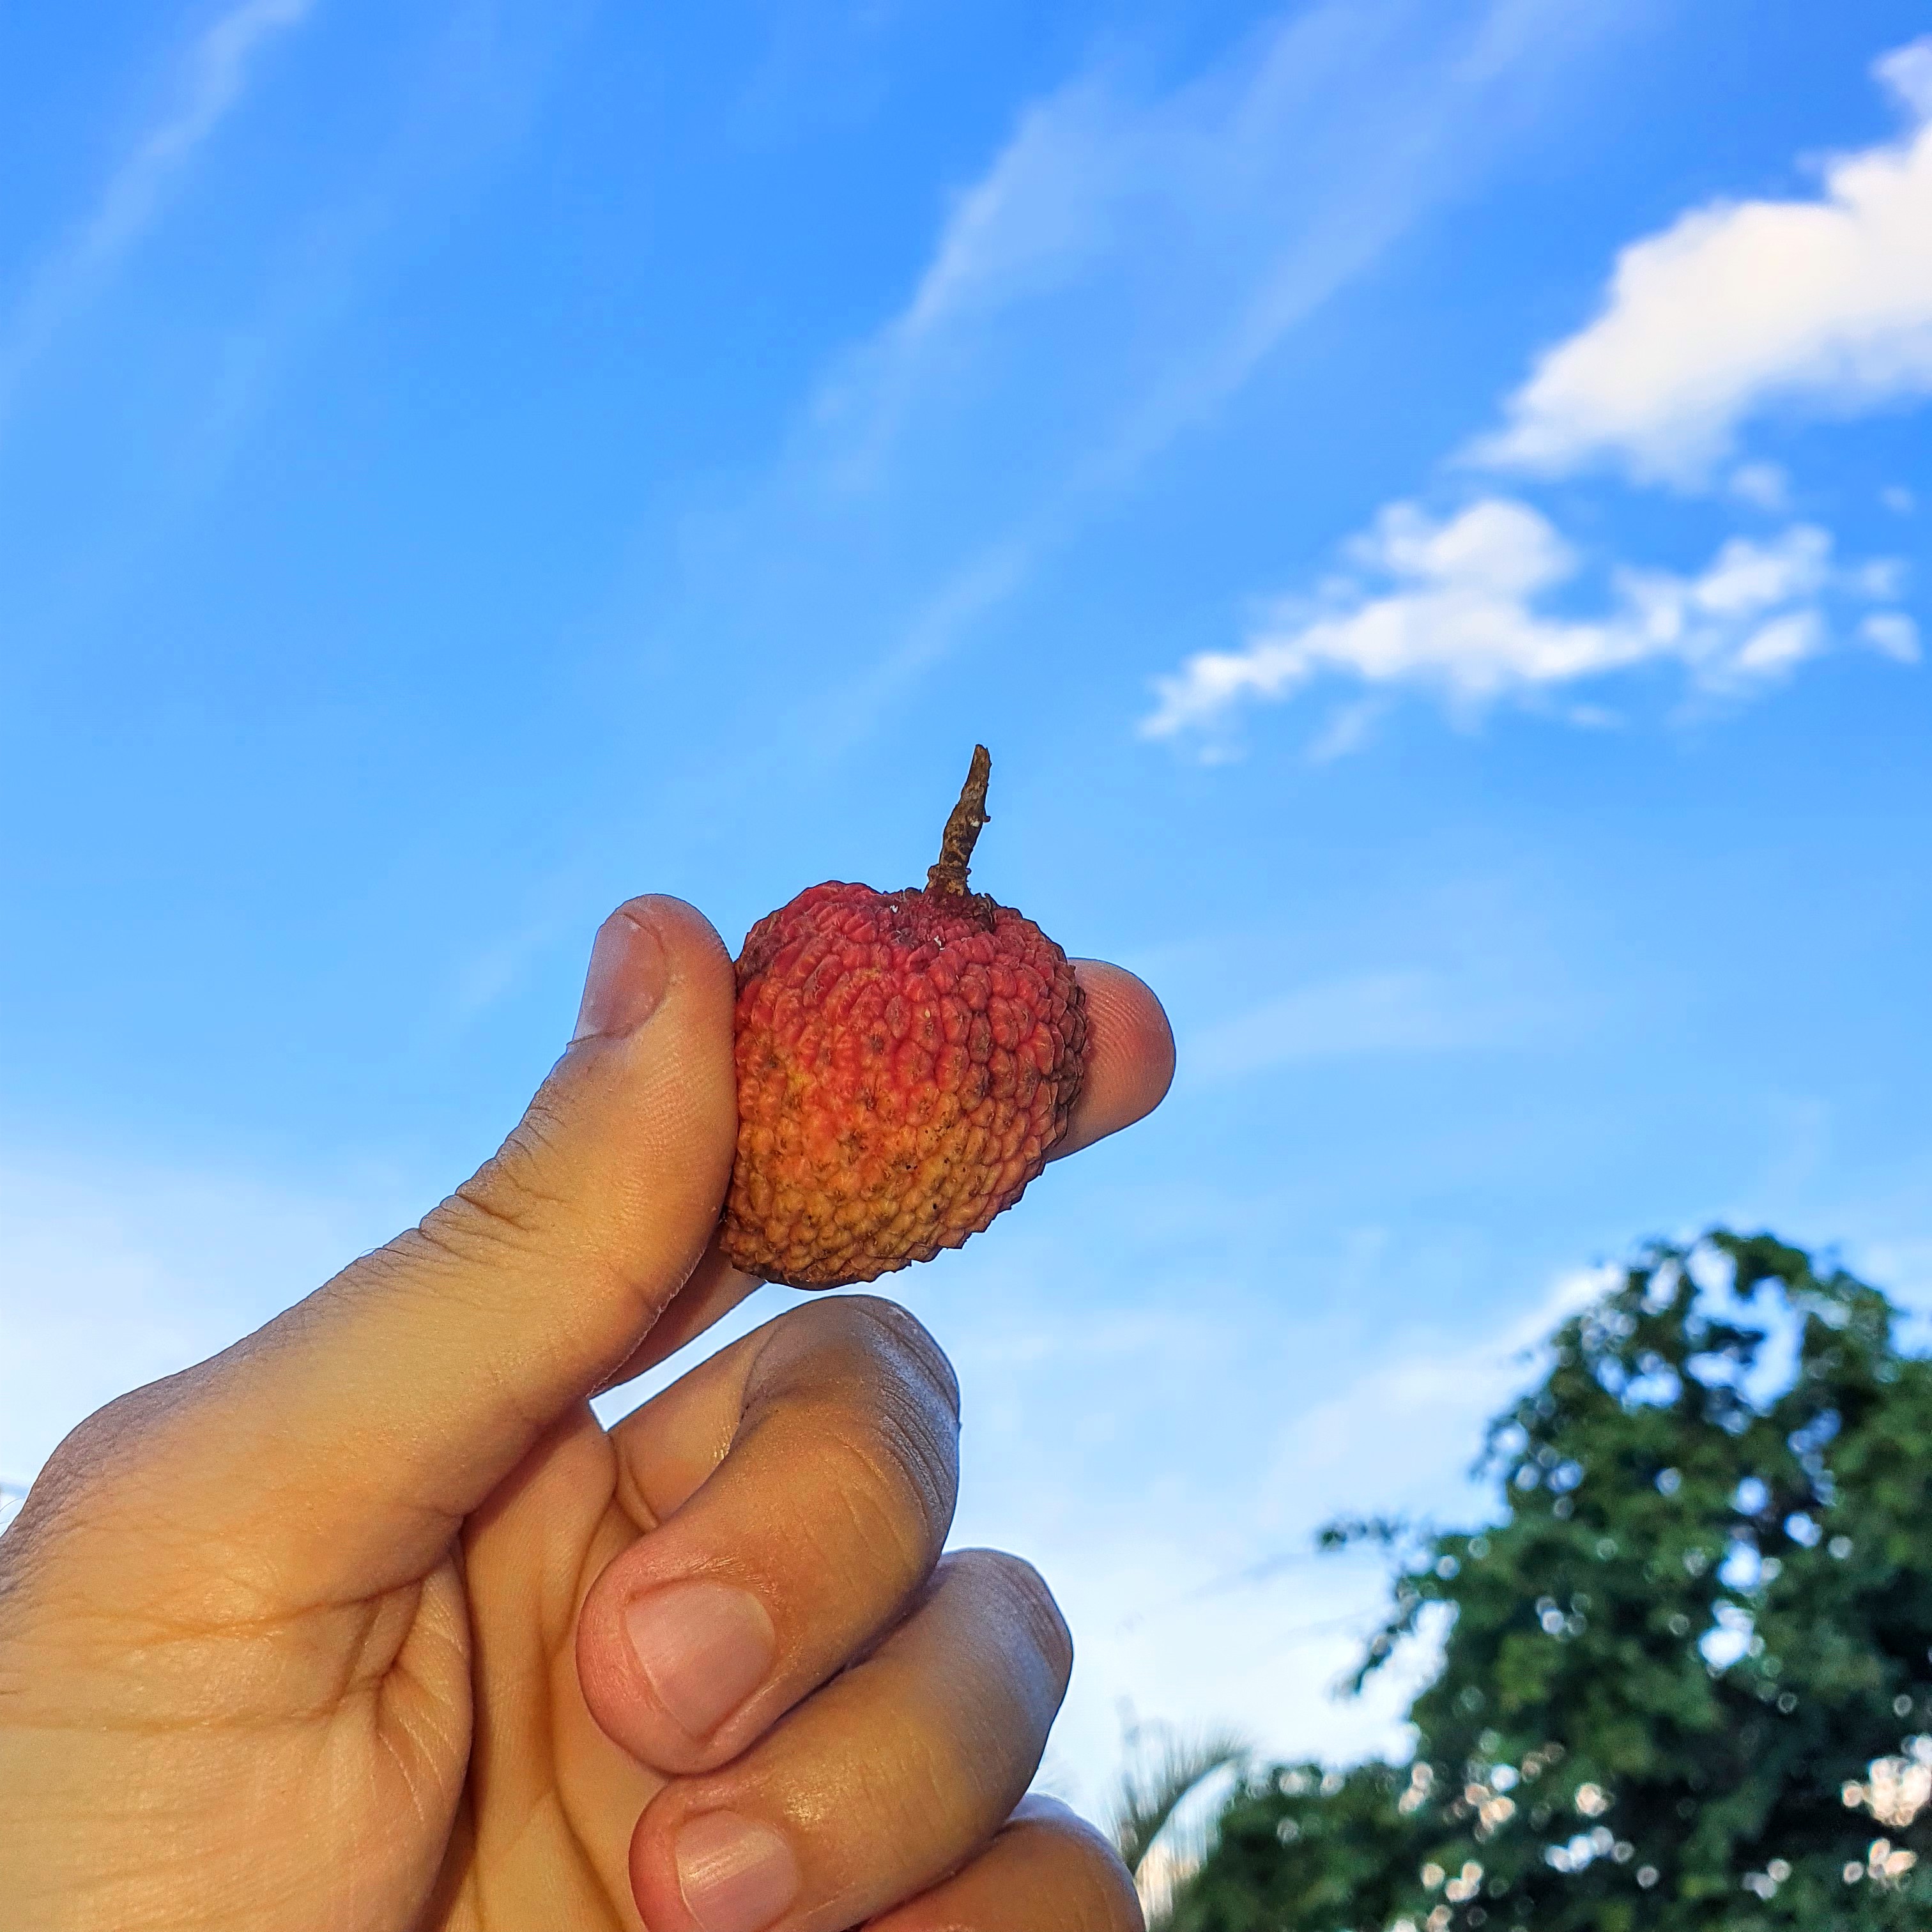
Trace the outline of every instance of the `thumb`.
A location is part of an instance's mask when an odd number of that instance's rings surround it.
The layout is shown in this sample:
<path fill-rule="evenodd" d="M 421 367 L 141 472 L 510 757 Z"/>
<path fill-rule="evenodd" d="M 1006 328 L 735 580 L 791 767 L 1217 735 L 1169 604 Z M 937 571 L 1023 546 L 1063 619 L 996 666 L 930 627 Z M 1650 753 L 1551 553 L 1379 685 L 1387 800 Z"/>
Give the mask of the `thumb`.
<path fill-rule="evenodd" d="M 180 1419 L 221 1444 L 227 1496 L 262 1494 L 268 1520 L 251 1545 L 272 1561 L 295 1563 L 306 1585 L 368 1591 L 419 1575 L 453 1532 L 549 1429 L 633 1349 L 702 1256 L 721 1210 L 734 1154 L 733 972 L 722 943 L 703 916 L 679 900 L 634 899 L 605 921 L 595 944 L 576 1036 L 499 1153 L 414 1229 L 363 1258 L 209 1367 L 218 1422 L 197 1400 Z"/>

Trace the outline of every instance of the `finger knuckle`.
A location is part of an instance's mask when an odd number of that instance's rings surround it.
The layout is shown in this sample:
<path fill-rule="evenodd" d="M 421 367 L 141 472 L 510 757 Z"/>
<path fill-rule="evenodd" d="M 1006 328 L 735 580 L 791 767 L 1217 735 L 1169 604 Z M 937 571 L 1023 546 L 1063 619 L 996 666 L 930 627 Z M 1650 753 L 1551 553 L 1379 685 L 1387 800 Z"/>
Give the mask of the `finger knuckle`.
<path fill-rule="evenodd" d="M 908 1311 L 883 1298 L 863 1294 L 838 1294 L 800 1304 L 771 1324 L 772 1333 L 785 1345 L 778 1353 L 787 1364 L 801 1357 L 836 1365 L 846 1373 L 877 1379 L 883 1376 L 935 1393 L 952 1406 L 957 1402 L 957 1383 L 949 1361 L 928 1331 Z"/>
<path fill-rule="evenodd" d="M 132 1420 L 123 1408 L 128 1399 L 124 1395 L 96 1411 L 74 1426 L 57 1445 L 40 1471 L 34 1486 L 44 1503 L 50 1498 L 73 1493 L 106 1460 L 117 1441 L 124 1440 Z"/>
<path fill-rule="evenodd" d="M 918 1417 L 897 1412 L 890 1402 L 863 1414 L 841 1406 L 828 1406 L 818 1419 L 813 1434 L 834 1474 L 833 1484 L 854 1522 L 854 1535 L 864 1548 L 894 1552 L 894 1569 L 907 1583 L 928 1571 L 950 1522 L 953 1485 L 950 1460 Z"/>
<path fill-rule="evenodd" d="M 929 1333 L 909 1312 L 889 1300 L 868 1295 L 841 1295 L 800 1306 L 772 1324 L 787 1344 L 778 1353 L 786 1364 L 804 1357 L 813 1361 L 822 1377 L 848 1384 L 866 1401 L 895 1392 L 933 1411 L 937 1424 L 956 1434 L 959 1416 L 959 1388 L 950 1364 Z"/>
<path fill-rule="evenodd" d="M 986 1584 L 998 1594 L 1010 1616 L 1025 1630 L 1063 1691 L 1070 1678 L 1075 1649 L 1070 1630 L 1050 1588 L 1038 1569 L 1024 1559 L 1001 1550 L 964 1552 L 956 1561 L 970 1562 Z"/>
<path fill-rule="evenodd" d="M 959 1414 L 960 1395 L 958 1378 L 946 1355 L 928 1330 L 910 1312 L 890 1300 L 871 1295 L 841 1298 L 843 1304 L 868 1332 L 873 1352 L 910 1380 L 922 1384 L 938 1395 L 956 1423 Z"/>
<path fill-rule="evenodd" d="M 976 1737 L 965 1728 L 949 1736 L 908 1736 L 880 1765 L 872 1797 L 875 1808 L 892 1841 L 911 1844 L 931 1835 L 935 1820 L 946 1821 L 952 1835 L 968 1843 L 986 1844 L 995 1833 L 1014 1798 L 1014 1778 L 996 1738 Z"/>
<path fill-rule="evenodd" d="M 188 1378 L 187 1374 L 137 1388 L 111 1400 L 79 1423 L 54 1450 L 34 1486 L 44 1503 L 78 1497 L 111 1472 L 122 1479 L 139 1452 L 140 1444 L 169 1407 L 174 1385 Z"/>
<path fill-rule="evenodd" d="M 958 1484 L 958 1413 L 950 1397 L 951 1371 L 929 1336 L 902 1311 L 869 1298 L 842 1298 L 801 1308 L 777 1324 L 782 1338 L 763 1362 L 748 1405 L 769 1416 L 785 1414 L 787 1432 L 802 1432 L 830 1459 L 843 1462 L 850 1497 L 886 1519 L 916 1552 L 918 1574 L 928 1569 L 950 1523 Z"/>
<path fill-rule="evenodd" d="M 97 1591 L 134 1550 L 164 1536 L 170 1503 L 169 1456 L 161 1438 L 164 1422 L 201 1372 L 192 1369 L 118 1396 L 74 1426 L 43 1465 L 0 1548 L 0 1597 L 13 1593 L 26 1575 L 76 1568 Z"/>
<path fill-rule="evenodd" d="M 1146 1920 L 1132 1880 L 1119 1856 L 1095 1837 L 1084 1836 L 1070 1841 L 1070 1856 L 1078 1866 L 1083 1883 L 1070 1932 L 1146 1932 Z"/>
<path fill-rule="evenodd" d="M 539 1238 L 556 1226 L 560 1214 L 568 1204 L 552 1180 L 557 1167 L 556 1125 L 540 1093 L 498 1151 L 471 1180 L 460 1186 L 445 1207 L 466 1208 L 481 1230 L 520 1244 Z"/>
<path fill-rule="evenodd" d="M 1015 1824 L 1014 1830 L 1036 1834 L 1065 1876 L 1054 1890 L 1066 1906 L 1058 1925 L 1066 1932 L 1146 1932 L 1146 1920 L 1133 1879 L 1115 1847 L 1096 1828 L 1062 1806 L 1053 1804 Z"/>

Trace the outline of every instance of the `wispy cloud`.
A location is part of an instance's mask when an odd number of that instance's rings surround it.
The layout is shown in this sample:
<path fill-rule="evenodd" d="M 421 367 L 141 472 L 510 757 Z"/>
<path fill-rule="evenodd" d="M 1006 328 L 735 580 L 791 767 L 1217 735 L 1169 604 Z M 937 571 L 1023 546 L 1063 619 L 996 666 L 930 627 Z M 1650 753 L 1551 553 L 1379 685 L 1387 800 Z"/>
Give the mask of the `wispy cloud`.
<path fill-rule="evenodd" d="M 831 368 L 764 490 L 720 536 L 733 558 L 756 555 L 757 572 L 732 567 L 730 594 L 782 596 L 790 626 L 814 623 L 868 650 L 872 668 L 862 691 L 838 694 L 840 720 L 863 719 L 907 679 L 947 655 L 1035 578 L 1043 562 L 1178 442 L 1226 406 L 1293 331 L 1383 256 L 1429 209 L 1466 188 L 1534 118 L 1532 106 L 1580 54 L 1644 11 L 1586 0 L 1334 0 L 1270 20 L 1192 74 L 1162 85 L 1117 52 L 1029 105 L 982 174 L 958 195 L 903 307 Z"/>
<path fill-rule="evenodd" d="M 1770 514 L 1782 514 L 1790 508 L 1791 489 L 1790 476 L 1781 466 L 1764 460 L 1739 464 L 1726 479 L 1726 490 L 1734 500 Z"/>
<path fill-rule="evenodd" d="M 428 10 L 402 10 L 360 46 L 360 138 L 346 151 L 315 138 L 303 118 L 331 105 L 303 95 L 266 131 L 234 125 L 274 78 L 266 68 L 295 28 L 324 25 L 324 0 L 251 0 L 232 8 L 183 52 L 170 112 L 130 149 L 89 216 L 46 261 L 11 313 L 0 313 L 0 445 L 6 442 L 9 404 L 19 404 L 16 458 L 31 464 L 33 436 L 58 436 L 68 459 L 108 463 L 125 485 L 103 500 L 99 517 L 70 520 L 56 590 L 38 626 L 48 639 L 104 622 L 180 544 L 318 348 L 357 317 L 373 289 L 532 132 L 598 0 L 454 0 Z M 198 314 L 171 316 L 167 374 L 154 366 L 136 268 L 172 273 L 182 237 L 169 212 L 205 195 L 236 242 L 195 263 Z M 268 219 L 234 222 L 223 147 L 244 134 L 273 160 Z M 94 408 L 69 406 L 44 422 L 29 422 L 32 364 L 50 352 L 74 373 L 98 369 Z M 135 442 L 125 442 L 128 397 L 142 418 Z M 98 324 L 79 328 L 91 306 L 100 309 Z"/>
<path fill-rule="evenodd" d="M 1544 514 L 1522 501 L 1492 496 L 1439 520 L 1409 502 L 1390 506 L 1348 550 L 1356 572 L 1268 608 L 1244 648 L 1197 654 L 1157 684 L 1159 704 L 1142 727 L 1154 739 L 1220 725 L 1245 703 L 1286 699 L 1324 675 L 1376 687 L 1431 690 L 1462 709 L 1556 693 L 1650 662 L 1676 662 L 1704 689 L 1737 692 L 1773 682 L 1834 642 L 1833 602 L 1895 604 L 1903 568 L 1888 561 L 1847 569 L 1834 563 L 1831 534 L 1813 524 L 1794 524 L 1769 541 L 1732 538 L 1697 576 L 1617 566 L 1603 608 L 1582 616 L 1552 608 L 1583 571 L 1583 560 Z M 1869 614 L 1852 634 L 1895 658 L 1916 658 L 1917 630 L 1904 612 L 1889 608 Z"/>
<path fill-rule="evenodd" d="M 1054 1734 L 1062 1772 L 1089 1802 L 1104 1792 L 1119 1750 L 1118 1713 L 1126 1700 L 1142 1717 L 1190 1724 L 1235 1724 L 1270 1752 L 1343 1762 L 1404 1748 L 1403 1706 L 1433 1672 L 1438 1650 L 1428 1638 L 1406 1647 L 1360 1700 L 1337 1700 L 1336 1682 L 1355 1664 L 1388 1597 L 1384 1568 L 1376 1557 L 1316 1558 L 1313 1532 L 1335 1515 L 1360 1510 L 1479 1522 L 1494 1504 L 1467 1475 L 1488 1420 L 1539 1372 L 1538 1348 L 1556 1324 L 1610 1285 L 1611 1270 L 1579 1268 L 1545 1282 L 1490 1321 L 1460 1331 L 1417 1322 L 1362 1351 L 1262 1312 L 1205 1348 L 1198 1306 L 1166 1336 L 1149 1332 L 1136 1384 L 1206 1418 L 1263 1363 L 1274 1413 L 1238 1456 L 1216 1459 L 1211 1484 L 1191 1469 L 1138 1492 L 1141 1507 L 1068 1509 L 1032 1462 L 1004 1499 L 1007 1528 L 1045 1562 L 1082 1641 L 1073 1690 Z M 1081 1408 L 1078 1355 L 1059 1354 L 1039 1364 L 1002 1370 L 1033 1401 L 1058 1400 L 1059 1425 Z M 1155 1402 L 1136 1411 L 1133 1426 L 1160 1428 Z M 984 1466 L 982 1444 L 981 1483 L 998 1484 L 1006 1472 Z"/>
<path fill-rule="evenodd" d="M 308 17 L 317 0 L 244 0 L 211 24 L 188 52 L 180 100 L 172 112 L 144 135 L 110 178 L 90 214 L 36 272 L 13 314 L 0 327 L 0 422 L 4 421 L 25 374 L 65 328 L 110 284 L 116 269 L 158 218 L 170 192 L 192 160 L 244 98 L 254 64 L 264 47 Z"/>
<path fill-rule="evenodd" d="M 1694 487 L 1708 482 L 1748 418 L 1778 406 L 1843 414 L 1932 394 L 1932 36 L 1887 55 L 1874 72 L 1910 118 L 1904 137 L 1832 160 L 1816 199 L 1718 202 L 1689 212 L 1661 232 L 1633 242 L 1618 257 L 1601 314 L 1548 352 L 1504 406 L 1505 426 L 1476 448 L 1478 460 L 1544 474 L 1568 472 L 1597 461 L 1620 465 L 1640 479 Z"/>
<path fill-rule="evenodd" d="M 1433 969 L 1416 968 L 1366 972 L 1294 988 L 1195 1036 L 1182 1057 L 1190 1077 L 1218 1080 L 1247 1076 L 1280 1066 L 1375 1054 L 1453 1052 L 1528 1044 L 1545 1033 L 1555 1016 L 1550 1003 L 1516 988 Z"/>
<path fill-rule="evenodd" d="M 1514 1393 L 1534 1379 L 1538 1348 L 1561 1322 L 1610 1288 L 1617 1277 L 1614 1267 L 1568 1270 L 1550 1283 L 1541 1300 L 1494 1330 L 1469 1338 L 1411 1334 L 1347 1383 L 1305 1409 L 1286 1425 L 1276 1447 L 1271 1480 L 1286 1494 L 1334 1469 L 1344 1470 L 1362 1486 L 1363 1508 L 1406 1508 L 1440 1488 L 1445 1468 L 1463 1469 L 1480 1443 L 1484 1426 Z"/>

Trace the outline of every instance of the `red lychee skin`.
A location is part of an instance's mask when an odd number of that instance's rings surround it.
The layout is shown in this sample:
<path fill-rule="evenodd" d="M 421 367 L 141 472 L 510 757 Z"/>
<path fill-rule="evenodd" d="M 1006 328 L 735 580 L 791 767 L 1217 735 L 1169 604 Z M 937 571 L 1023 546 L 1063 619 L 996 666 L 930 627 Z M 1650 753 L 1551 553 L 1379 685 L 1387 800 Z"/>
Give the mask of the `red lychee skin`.
<path fill-rule="evenodd" d="M 736 964 L 736 1063 L 740 1124 L 736 1156 L 720 1238 L 724 1257 L 745 1273 L 802 1288 L 862 1283 L 962 1243 L 1018 1200 L 1066 1131 L 1084 1076 L 1087 1026 L 1084 999 L 1065 953 L 1030 920 L 982 895 L 920 888 L 884 894 L 862 885 L 830 882 L 812 887 L 752 928 Z"/>

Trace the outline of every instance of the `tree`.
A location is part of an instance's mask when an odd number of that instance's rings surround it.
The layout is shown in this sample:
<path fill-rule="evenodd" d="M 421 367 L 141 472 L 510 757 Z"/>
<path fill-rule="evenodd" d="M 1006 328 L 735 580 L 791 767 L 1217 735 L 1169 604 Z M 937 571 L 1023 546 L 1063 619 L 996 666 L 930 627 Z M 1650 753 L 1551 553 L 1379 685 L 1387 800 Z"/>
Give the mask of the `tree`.
<path fill-rule="evenodd" d="M 1897 1311 L 1882 1292 L 1772 1238 L 1716 1232 L 1693 1247 L 1652 1244 L 1608 1294 L 1552 1336 L 1544 1381 L 1492 1424 L 1480 1466 L 1498 1483 L 1498 1520 L 1473 1532 L 1411 1533 L 1390 1524 L 1340 1524 L 1323 1534 L 1329 1545 L 1380 1540 L 1396 1558 L 1393 1603 L 1353 1682 L 1358 1689 L 1406 1636 L 1441 1630 L 1442 1667 L 1411 1709 L 1417 1749 L 1409 1766 L 1280 1767 L 1244 1786 L 1221 1817 L 1218 1843 L 1176 1905 L 1174 1932 L 1321 1932 L 1526 1927 L 1542 1932 L 1738 1932 L 1793 1926 L 1862 1932 L 1928 1923 L 1932 1896 L 1932 1363 L 1899 1346 Z"/>

